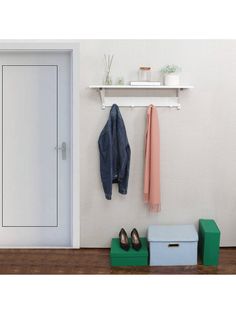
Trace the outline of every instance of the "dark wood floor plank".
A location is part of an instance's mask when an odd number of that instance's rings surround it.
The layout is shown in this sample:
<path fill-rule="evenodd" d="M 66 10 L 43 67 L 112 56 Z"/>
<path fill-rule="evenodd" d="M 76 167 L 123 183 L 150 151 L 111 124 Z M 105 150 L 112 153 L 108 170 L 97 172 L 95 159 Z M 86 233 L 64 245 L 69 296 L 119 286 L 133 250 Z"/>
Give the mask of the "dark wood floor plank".
<path fill-rule="evenodd" d="M 222 248 L 220 254 L 220 263 L 218 267 L 207 267 L 200 264 L 196 266 L 152 267 L 111 267 L 109 261 L 109 249 L 82 249 L 78 250 L 72 249 L 54 249 L 50 250 L 28 249 L 0 249 L 0 274 L 236 274 L 236 248 Z"/>

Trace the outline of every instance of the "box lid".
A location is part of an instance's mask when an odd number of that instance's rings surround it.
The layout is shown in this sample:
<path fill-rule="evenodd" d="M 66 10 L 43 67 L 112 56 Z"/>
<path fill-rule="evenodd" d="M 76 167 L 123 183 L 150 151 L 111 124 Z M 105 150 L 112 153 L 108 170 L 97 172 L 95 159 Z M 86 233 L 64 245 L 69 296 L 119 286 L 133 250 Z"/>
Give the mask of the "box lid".
<path fill-rule="evenodd" d="M 205 232 L 210 233 L 220 233 L 220 231 L 216 223 L 213 219 L 200 219 L 199 221 L 199 225 L 203 228 Z"/>
<path fill-rule="evenodd" d="M 198 241 L 198 234 L 194 225 L 150 225 L 148 229 L 148 241 L 153 242 L 184 242 L 194 242 Z"/>
<path fill-rule="evenodd" d="M 142 245 L 141 249 L 138 251 L 134 250 L 130 244 L 130 249 L 127 251 L 123 250 L 120 246 L 119 242 L 119 238 L 114 238 L 112 239 L 110 255 L 113 257 L 120 257 L 124 258 L 135 257 L 147 257 L 148 255 L 148 248 L 147 239 L 145 238 L 140 238 Z M 129 242 L 131 245 L 131 241 L 129 238 Z"/>

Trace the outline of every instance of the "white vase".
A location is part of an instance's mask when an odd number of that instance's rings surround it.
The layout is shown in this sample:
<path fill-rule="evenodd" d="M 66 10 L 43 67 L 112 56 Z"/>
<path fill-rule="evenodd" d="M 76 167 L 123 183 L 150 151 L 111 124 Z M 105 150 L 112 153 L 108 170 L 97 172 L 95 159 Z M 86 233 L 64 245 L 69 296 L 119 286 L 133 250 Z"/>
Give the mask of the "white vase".
<path fill-rule="evenodd" d="M 164 80 L 164 84 L 167 86 L 176 86 L 180 85 L 180 78 L 178 74 L 172 73 L 170 74 L 165 74 Z"/>

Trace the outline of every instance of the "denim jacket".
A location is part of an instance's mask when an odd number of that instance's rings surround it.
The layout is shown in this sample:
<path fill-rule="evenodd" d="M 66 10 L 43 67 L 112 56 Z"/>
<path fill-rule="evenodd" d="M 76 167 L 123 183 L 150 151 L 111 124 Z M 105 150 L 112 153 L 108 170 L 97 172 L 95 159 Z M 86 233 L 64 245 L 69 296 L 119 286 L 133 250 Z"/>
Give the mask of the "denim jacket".
<path fill-rule="evenodd" d="M 112 192 L 112 183 L 118 183 L 118 187 L 119 193 L 123 194 L 127 194 L 128 180 L 129 176 L 130 160 L 131 153 L 130 148 L 127 137 L 125 126 L 121 115 L 118 107 L 115 103 L 111 108 L 108 120 L 99 137 L 98 143 L 100 155 L 100 171 L 102 183 L 106 199 L 111 200 Z"/>

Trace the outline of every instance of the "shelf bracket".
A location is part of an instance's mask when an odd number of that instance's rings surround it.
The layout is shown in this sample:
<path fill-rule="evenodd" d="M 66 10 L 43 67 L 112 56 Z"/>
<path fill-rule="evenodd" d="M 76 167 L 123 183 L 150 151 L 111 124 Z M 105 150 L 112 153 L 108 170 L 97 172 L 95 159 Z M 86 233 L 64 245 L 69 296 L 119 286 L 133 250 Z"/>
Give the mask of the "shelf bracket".
<path fill-rule="evenodd" d="M 100 97 L 103 111 L 106 107 L 105 104 L 105 89 L 101 88 L 99 88 L 98 90 Z"/>
<path fill-rule="evenodd" d="M 180 90 L 184 90 L 182 89 L 178 89 L 180 88 L 176 89 L 176 95 L 177 101 L 178 103 L 176 107 L 178 111 L 179 110 L 181 109 L 180 99 L 178 98 L 180 98 L 179 93 L 180 95 Z"/>

